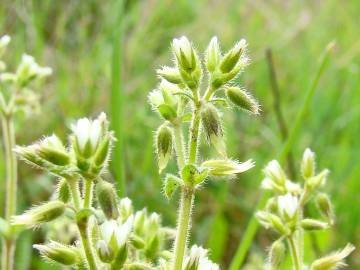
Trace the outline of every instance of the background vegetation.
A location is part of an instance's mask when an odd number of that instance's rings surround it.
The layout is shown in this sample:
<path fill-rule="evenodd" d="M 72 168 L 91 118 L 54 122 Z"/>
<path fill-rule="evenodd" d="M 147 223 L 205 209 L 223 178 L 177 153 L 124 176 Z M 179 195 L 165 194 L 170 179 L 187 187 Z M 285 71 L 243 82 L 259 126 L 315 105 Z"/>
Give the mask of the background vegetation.
<path fill-rule="evenodd" d="M 156 167 L 152 142 L 153 130 L 159 123 L 147 104 L 147 92 L 156 86 L 155 69 L 169 62 L 171 38 L 186 34 L 200 48 L 205 48 L 211 37 L 216 34 L 225 49 L 244 36 L 248 41 L 252 63 L 240 79 L 241 83 L 257 97 L 262 105 L 262 114 L 255 121 L 247 115 L 238 111 L 223 116 L 227 119 L 227 144 L 232 156 L 241 160 L 252 158 L 257 162 L 256 168 L 229 183 L 211 183 L 211 187 L 199 193 L 196 201 L 198 205 L 193 224 L 194 232 L 190 240 L 212 248 L 212 257 L 226 269 L 234 254 L 260 195 L 259 185 L 262 178 L 261 168 L 270 160 L 278 156 L 284 143 L 273 105 L 280 100 L 273 95 L 266 50 L 271 48 L 281 99 L 280 105 L 288 130 L 292 127 L 295 117 L 300 110 L 319 64 L 319 57 L 328 43 L 335 39 L 336 45 L 291 150 L 295 165 L 299 166 L 302 150 L 309 146 L 318 154 L 319 167 L 330 167 L 331 175 L 327 188 L 334 201 L 338 221 L 333 231 L 313 235 L 309 241 L 308 256 L 312 257 L 319 252 L 324 253 L 349 241 L 359 247 L 360 239 L 360 105 L 360 24 L 359 19 L 360 5 L 358 0 L 338 1 L 222 0 L 147 0 L 65 1 L 37 0 L 20 1 L 2 0 L 0 7 L 0 35 L 7 34 L 12 35 L 12 43 L 6 57 L 17 64 L 23 51 L 34 55 L 42 65 L 52 66 L 54 73 L 42 90 L 42 112 L 26 122 L 23 116 L 18 115 L 17 140 L 20 144 L 28 144 L 40 136 L 54 131 L 61 136 L 65 135 L 64 123 L 69 124 L 74 118 L 97 115 L 102 110 L 109 114 L 120 139 L 114 152 L 113 171 L 120 193 L 132 198 L 137 207 L 145 207 L 163 213 L 166 225 L 175 225 L 176 199 L 168 203 L 160 193 L 161 180 Z M 48 178 L 21 163 L 20 176 L 19 211 L 50 196 L 54 179 Z M 43 230 L 23 234 L 16 261 L 19 269 L 46 269 L 30 246 L 31 242 L 41 242 Z M 252 245 L 247 261 L 249 269 L 257 269 L 255 265 L 263 260 L 264 252 L 272 237 L 261 228 Z M 350 269 L 360 269 L 360 256 L 357 250 L 350 258 Z M 0 165 L 0 179 L 4 179 L 4 161 Z M 1 202 L 4 191 L 0 190 Z"/>

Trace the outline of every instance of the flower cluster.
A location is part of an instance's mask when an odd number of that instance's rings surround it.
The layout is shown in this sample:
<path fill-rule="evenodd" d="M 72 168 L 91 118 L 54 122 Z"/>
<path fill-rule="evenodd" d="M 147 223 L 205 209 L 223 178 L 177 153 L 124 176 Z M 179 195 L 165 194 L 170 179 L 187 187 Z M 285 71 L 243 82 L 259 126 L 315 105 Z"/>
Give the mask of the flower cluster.
<path fill-rule="evenodd" d="M 6 35 L 0 38 L 0 73 L 0 83 L 3 83 L 7 85 L 6 89 L 11 91 L 2 91 L 0 94 L 0 108 L 1 112 L 7 115 L 10 115 L 17 111 L 22 111 L 30 113 L 39 109 L 39 96 L 32 90 L 31 85 L 32 82 L 38 81 L 52 74 L 52 69 L 48 67 L 43 67 L 38 64 L 32 56 L 25 54 L 23 54 L 20 62 L 15 72 L 10 72 L 6 71 L 7 67 L 3 59 L 7 47 L 11 40 L 9 36 Z"/>
<path fill-rule="evenodd" d="M 269 253 L 269 269 L 279 269 L 284 257 L 285 248 L 283 242 L 287 240 L 293 261 L 293 269 L 303 269 L 303 231 L 308 231 L 327 230 L 334 222 L 334 216 L 330 200 L 325 193 L 320 192 L 320 189 L 326 182 L 329 171 L 326 169 L 316 173 L 315 159 L 315 155 L 310 149 L 306 149 L 301 163 L 301 173 L 303 180 L 303 184 L 295 183 L 289 179 L 284 171 L 276 160 L 271 161 L 264 169 L 265 177 L 261 185 L 264 189 L 271 190 L 275 195 L 268 200 L 265 209 L 257 213 L 257 217 L 259 221 L 265 228 L 274 230 L 279 235 L 279 239 L 274 242 Z M 320 270 L 333 269 L 338 266 L 343 265 L 343 259 L 353 251 L 354 247 L 348 244 L 342 251 L 314 261 L 311 265 L 309 269 L 314 270 Z M 305 206 L 314 200 L 324 220 L 305 217 L 304 214 Z"/>

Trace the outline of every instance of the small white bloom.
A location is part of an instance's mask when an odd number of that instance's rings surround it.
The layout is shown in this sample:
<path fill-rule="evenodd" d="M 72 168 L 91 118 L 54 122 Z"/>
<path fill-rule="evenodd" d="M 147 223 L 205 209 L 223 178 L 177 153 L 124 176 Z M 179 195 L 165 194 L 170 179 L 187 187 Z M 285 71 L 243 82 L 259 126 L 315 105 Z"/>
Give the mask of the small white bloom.
<path fill-rule="evenodd" d="M 119 247 L 123 245 L 127 240 L 128 239 L 133 227 L 134 216 L 132 215 L 128 217 L 128 219 L 123 223 L 121 223 L 120 220 L 107 220 L 103 223 L 100 225 L 100 229 L 103 240 L 105 240 L 108 244 L 114 236 Z"/>
<path fill-rule="evenodd" d="M 278 197 L 278 201 L 279 211 L 280 215 L 285 218 L 292 219 L 295 215 L 297 212 L 298 207 L 299 205 L 298 198 L 294 196 L 289 193 L 285 194 L 287 195 L 280 196 Z"/>
<path fill-rule="evenodd" d="M 308 148 L 304 151 L 304 152 L 301 164 L 301 170 L 302 176 L 306 179 L 310 178 L 310 177 L 314 176 L 315 172 L 315 153 Z"/>
<path fill-rule="evenodd" d="M 229 159 L 225 160 L 209 160 L 202 163 L 201 167 L 205 168 L 209 170 L 209 174 L 213 176 L 230 176 L 230 177 L 248 170 L 255 166 L 254 162 L 251 160 L 242 163 L 232 160 Z"/>
<path fill-rule="evenodd" d="M 149 93 L 148 98 L 150 104 L 155 111 L 158 107 L 160 105 L 164 103 L 164 99 L 162 93 L 157 89 L 155 89 Z"/>
<path fill-rule="evenodd" d="M 266 177 L 269 178 L 279 185 L 283 185 L 285 183 L 286 177 L 286 176 L 278 161 L 274 160 L 273 160 L 268 163 L 269 164 L 265 167 L 264 172 Z"/>
<path fill-rule="evenodd" d="M 192 53 L 192 47 L 190 41 L 184 36 L 183 36 L 178 39 L 175 38 L 173 41 L 172 45 L 175 53 L 179 59 L 182 51 L 185 55 L 185 56 L 189 63 L 191 63 Z"/>
<path fill-rule="evenodd" d="M 289 180 L 286 180 L 285 185 L 286 191 L 293 194 L 300 194 L 301 190 L 301 186 L 297 183 L 295 183 Z"/>
<path fill-rule="evenodd" d="M 131 214 L 128 218 L 122 225 L 118 226 L 117 230 L 116 231 L 116 239 L 119 247 L 123 245 L 127 240 L 129 237 L 133 227 L 134 216 L 132 215 Z"/>

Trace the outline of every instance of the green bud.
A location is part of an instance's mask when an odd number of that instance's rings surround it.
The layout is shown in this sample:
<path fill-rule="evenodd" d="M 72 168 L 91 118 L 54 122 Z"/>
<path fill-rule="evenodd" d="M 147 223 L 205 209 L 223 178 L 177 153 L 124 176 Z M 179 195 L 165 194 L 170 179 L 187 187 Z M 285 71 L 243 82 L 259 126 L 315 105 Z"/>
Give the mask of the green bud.
<path fill-rule="evenodd" d="M 94 155 L 94 164 L 97 166 L 102 166 L 107 159 L 108 158 L 111 147 L 111 137 L 109 136 L 105 136 L 103 140 L 100 143 Z"/>
<path fill-rule="evenodd" d="M 59 181 L 58 188 L 57 192 L 58 200 L 64 202 L 64 203 L 68 203 L 70 201 L 71 197 L 70 189 L 66 179 L 65 180 L 64 178 Z"/>
<path fill-rule="evenodd" d="M 269 223 L 271 224 L 273 229 L 279 233 L 281 235 L 287 235 L 289 234 L 289 230 L 284 224 L 280 218 L 277 215 L 271 214 L 269 212 L 268 217 Z"/>
<path fill-rule="evenodd" d="M 225 54 L 220 64 L 220 68 L 223 73 L 226 73 L 231 72 L 238 63 L 247 45 L 245 40 L 243 39 L 236 43 L 235 46 Z"/>
<path fill-rule="evenodd" d="M 130 240 L 132 245 L 137 249 L 143 249 L 145 246 L 145 242 L 142 238 L 138 236 L 133 234 Z"/>
<path fill-rule="evenodd" d="M 219 114 L 216 108 L 211 104 L 205 104 L 201 110 L 201 121 L 204 131 L 205 134 L 207 138 L 208 142 L 212 144 L 218 152 L 220 154 L 223 156 L 226 156 L 226 148 L 223 137 L 223 133 L 221 121 Z"/>
<path fill-rule="evenodd" d="M 322 215 L 328 220 L 330 224 L 333 224 L 334 220 L 334 215 L 333 208 L 331 202 L 329 198 L 326 194 L 322 193 L 318 193 L 316 197 L 316 203 L 319 210 Z"/>
<path fill-rule="evenodd" d="M 326 169 L 324 170 L 318 174 L 314 176 L 307 179 L 306 182 L 306 187 L 311 191 L 315 190 L 316 189 L 325 184 L 325 183 L 327 179 L 328 173 L 329 175 L 329 170 Z"/>
<path fill-rule="evenodd" d="M 233 177 L 237 174 L 244 172 L 254 167 L 254 162 L 251 160 L 241 163 L 237 161 L 228 159 L 222 160 L 218 159 L 220 160 L 210 160 L 206 161 L 201 164 L 201 167 L 209 170 L 208 172 L 210 176 L 221 177 Z"/>
<path fill-rule="evenodd" d="M 195 177 L 198 173 L 198 170 L 196 166 L 191 164 L 188 164 L 184 166 L 181 172 L 181 177 L 184 183 L 188 184 L 193 185 L 195 181 Z"/>
<path fill-rule="evenodd" d="M 346 266 L 346 265 L 343 260 L 351 253 L 355 250 L 355 247 L 351 244 L 347 244 L 345 248 L 342 250 L 333 253 L 329 255 L 322 258 L 318 259 L 311 264 L 310 270 L 327 270 L 338 269 L 339 267 Z"/>
<path fill-rule="evenodd" d="M 114 258 L 114 253 L 113 251 L 104 240 L 99 240 L 97 244 L 97 253 L 101 261 L 107 263 L 111 263 Z"/>
<path fill-rule="evenodd" d="M 13 225 L 23 225 L 31 227 L 33 226 L 37 226 L 43 223 L 49 222 L 59 217 L 64 214 L 66 208 L 64 203 L 56 200 L 57 201 L 51 201 L 39 206 L 37 206 L 25 212 L 24 214 L 13 217 L 12 222 Z"/>
<path fill-rule="evenodd" d="M 47 67 L 43 67 L 39 66 L 39 64 L 35 62 L 35 59 L 31 56 L 23 53 L 22 57 L 21 62 L 18 67 L 16 73 L 17 84 L 21 87 L 24 87 L 32 81 L 46 77 L 52 74 L 52 72 L 51 68 Z"/>
<path fill-rule="evenodd" d="M 151 270 L 154 268 L 150 265 L 145 263 L 139 262 L 133 262 L 129 263 L 125 265 L 124 266 L 124 270 Z"/>
<path fill-rule="evenodd" d="M 196 57 L 195 52 L 189 40 L 184 36 L 183 36 L 179 39 L 174 39 L 172 44 L 172 48 L 177 61 L 179 67 L 184 70 L 191 71 L 195 69 L 197 65 Z"/>
<path fill-rule="evenodd" d="M 233 104 L 250 113 L 255 114 L 259 114 L 259 105 L 257 102 L 249 93 L 242 89 L 238 87 L 233 86 L 231 87 L 227 87 L 225 90 L 226 94 L 228 98 Z"/>
<path fill-rule="evenodd" d="M 277 160 L 273 160 L 268 163 L 268 164 L 263 170 L 266 177 L 270 179 L 275 183 L 280 186 L 284 186 L 286 181 L 286 175 L 284 171 Z"/>
<path fill-rule="evenodd" d="M 134 226 L 134 231 L 135 233 L 140 235 L 143 234 L 144 230 L 146 214 L 146 209 L 142 209 L 144 210 L 138 211 L 135 214 L 133 228 Z"/>
<path fill-rule="evenodd" d="M 271 267 L 271 269 L 280 269 L 280 267 L 285 258 L 286 250 L 284 243 L 280 240 L 276 240 L 272 245 L 269 252 L 269 263 Z"/>
<path fill-rule="evenodd" d="M 179 72 L 177 68 L 167 67 L 168 66 L 163 66 L 162 68 L 157 70 L 157 74 L 162 78 L 169 82 L 174 84 L 178 84 L 182 83 L 182 80 Z"/>
<path fill-rule="evenodd" d="M 63 265 L 69 266 L 77 264 L 81 259 L 81 256 L 79 252 L 75 247 L 64 245 L 60 243 L 53 241 L 49 243 L 44 245 L 42 244 L 37 244 L 33 245 L 34 248 L 38 250 L 41 254 L 43 256 L 51 261 L 62 264 Z"/>
<path fill-rule="evenodd" d="M 173 132 L 171 128 L 165 123 L 159 127 L 156 133 L 156 138 L 155 136 L 156 144 L 156 150 L 158 158 L 159 173 L 160 172 L 167 166 L 167 165 L 171 157 L 173 149 Z"/>
<path fill-rule="evenodd" d="M 157 108 L 161 116 L 166 120 L 170 121 L 174 120 L 177 116 L 176 110 L 171 106 L 167 104 L 162 104 L 157 107 L 159 108 Z"/>
<path fill-rule="evenodd" d="M 329 226 L 329 224 L 325 222 L 320 221 L 313 219 L 303 219 L 301 222 L 301 227 L 305 230 L 309 231 L 320 230 L 324 230 L 328 228 Z"/>
<path fill-rule="evenodd" d="M 37 144 L 36 143 L 37 148 L 37 152 L 39 156 L 50 163 L 51 163 L 58 166 L 65 166 L 69 164 L 70 162 L 70 157 L 60 139 L 54 134 L 52 135 L 53 136 L 47 137 L 42 140 Z"/>
<path fill-rule="evenodd" d="M 308 148 L 307 148 L 304 153 L 301 165 L 301 172 L 304 179 L 307 179 L 314 176 L 315 172 L 315 153 L 313 152 Z"/>
<path fill-rule="evenodd" d="M 103 180 L 100 180 L 96 185 L 96 196 L 100 207 L 104 213 L 108 220 L 109 219 L 117 219 L 119 215 L 119 212 L 117 206 L 117 196 L 115 191 L 115 187 L 111 184 Z"/>
<path fill-rule="evenodd" d="M 221 53 L 219 43 L 217 38 L 216 36 L 212 38 L 206 51 L 206 65 L 209 72 L 213 72 L 217 67 L 219 64 L 221 57 Z"/>
<path fill-rule="evenodd" d="M 160 240 L 158 235 L 154 235 L 147 244 L 145 248 L 145 256 L 149 259 L 154 259 L 156 256 L 159 250 L 160 246 Z"/>
<path fill-rule="evenodd" d="M 163 190 L 165 195 L 167 199 L 171 199 L 172 196 L 177 189 L 182 183 L 182 180 L 176 176 L 171 174 L 167 174 L 165 178 L 164 183 Z"/>
<path fill-rule="evenodd" d="M 121 199 L 119 205 L 121 220 L 124 221 L 128 219 L 130 215 L 134 214 L 133 213 L 133 209 L 132 202 L 129 198 L 126 197 Z"/>
<path fill-rule="evenodd" d="M 124 243 L 118 250 L 115 256 L 114 260 L 112 264 L 112 269 L 122 269 L 123 266 L 128 256 L 128 247 L 126 243 Z"/>
<path fill-rule="evenodd" d="M 24 147 L 18 146 L 15 147 L 14 152 L 21 158 L 27 162 L 40 168 L 47 169 L 49 164 L 44 160 L 38 156 L 37 151 L 37 147 L 34 145 Z"/>

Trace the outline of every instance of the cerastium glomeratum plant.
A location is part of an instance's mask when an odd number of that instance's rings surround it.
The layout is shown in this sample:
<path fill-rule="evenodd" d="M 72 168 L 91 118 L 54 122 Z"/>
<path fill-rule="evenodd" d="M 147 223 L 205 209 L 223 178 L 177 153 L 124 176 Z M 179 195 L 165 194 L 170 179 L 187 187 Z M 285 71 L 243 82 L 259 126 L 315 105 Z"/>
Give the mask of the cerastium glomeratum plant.
<path fill-rule="evenodd" d="M 14 258 L 17 234 L 18 236 L 20 229 L 10 225 L 10 218 L 16 213 L 17 181 L 17 162 L 15 154 L 12 149 L 16 146 L 15 137 L 14 119 L 17 112 L 22 111 L 28 116 L 39 109 L 38 95 L 32 90 L 35 83 L 45 77 L 49 76 L 52 72 L 50 68 L 46 67 L 42 67 L 37 64 L 32 56 L 25 54 L 22 55 L 21 61 L 14 73 L 6 71 L 7 67 L 3 59 L 5 55 L 6 49 L 10 41 L 10 37 L 6 35 L 0 38 L 0 116 L 2 124 L 2 129 L 4 149 L 4 154 L 6 166 L 5 208 L 5 219 L 1 219 L 0 226 L 0 232 L 3 238 L 2 253 L 2 270 L 9 270 L 14 268 Z"/>
<path fill-rule="evenodd" d="M 276 160 L 271 161 L 264 169 L 265 177 L 262 183 L 262 188 L 270 190 L 275 194 L 268 201 L 265 210 L 257 212 L 257 217 L 260 223 L 266 228 L 272 229 L 278 234 L 278 238 L 272 245 L 269 251 L 269 255 L 267 269 L 272 270 L 279 269 L 283 261 L 286 248 L 284 243 L 286 242 L 291 255 L 293 270 L 301 270 L 305 269 L 314 270 L 326 270 L 337 269 L 346 265 L 343 260 L 354 250 L 354 245 L 348 244 L 344 249 L 318 259 L 311 263 L 309 267 L 304 264 L 304 233 L 311 231 L 327 230 L 334 222 L 334 217 L 333 208 L 329 198 L 326 194 L 321 192 L 320 189 L 326 182 L 329 171 L 326 169 L 316 173 L 315 159 L 315 155 L 310 149 L 306 149 L 301 163 L 301 174 L 304 182 L 301 185 L 288 179 L 284 171 Z M 304 213 L 305 207 L 312 202 L 316 204 L 323 220 L 305 217 Z"/>
<path fill-rule="evenodd" d="M 181 196 L 178 214 L 176 238 L 174 243 L 171 270 L 208 269 L 218 269 L 214 268 L 191 267 L 185 263 L 184 258 L 188 237 L 194 198 L 196 190 L 201 187 L 207 178 L 233 178 L 238 174 L 248 170 L 254 166 L 251 160 L 241 163 L 227 157 L 221 114 L 221 110 L 234 106 L 254 115 L 259 114 L 259 106 L 249 93 L 235 84 L 233 80 L 248 64 L 246 53 L 246 40 L 240 40 L 234 47 L 223 55 L 216 37 L 212 38 L 205 52 L 205 60 L 201 60 L 200 56 L 189 40 L 184 36 L 179 39 L 173 39 L 172 48 L 174 59 L 174 67 L 163 67 L 157 71 L 161 81 L 158 87 L 149 94 L 149 101 L 154 110 L 161 116 L 163 122 L 156 132 L 155 137 L 156 150 L 158 159 L 159 171 L 163 171 L 175 152 L 178 168 L 178 174 L 166 174 L 164 178 L 164 193 L 169 199 L 177 189 L 181 189 Z M 216 157 L 212 159 L 204 158 L 199 152 L 199 148 L 202 141 L 202 134 L 204 134 L 208 143 L 213 146 L 217 153 Z M 184 140 L 184 130 L 188 130 L 188 140 Z"/>

